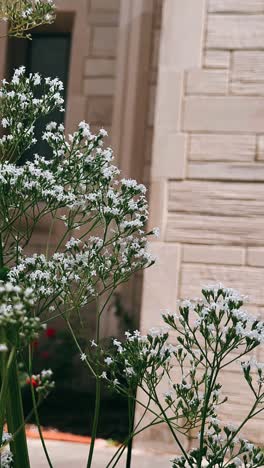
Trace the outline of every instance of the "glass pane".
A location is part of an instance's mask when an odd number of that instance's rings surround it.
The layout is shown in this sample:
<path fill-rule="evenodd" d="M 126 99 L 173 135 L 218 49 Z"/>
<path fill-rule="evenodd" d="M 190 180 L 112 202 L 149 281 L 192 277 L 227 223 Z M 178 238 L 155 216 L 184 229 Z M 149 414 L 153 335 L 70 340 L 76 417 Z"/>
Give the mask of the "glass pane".
<path fill-rule="evenodd" d="M 57 77 L 64 83 L 64 91 L 63 96 L 65 100 L 67 93 L 68 75 L 71 40 L 71 34 L 33 34 L 33 40 L 28 43 L 26 57 L 26 63 L 27 71 L 34 73 L 39 72 L 42 76 L 54 78 Z M 34 154 L 37 153 L 47 158 L 51 157 L 51 152 L 46 142 L 42 140 L 41 136 L 47 123 L 51 121 L 55 121 L 62 124 L 64 120 L 64 114 L 58 111 L 56 111 L 51 114 L 37 123 L 36 128 L 36 137 L 38 141 L 24 156 L 22 163 L 26 160 L 32 159 Z"/>

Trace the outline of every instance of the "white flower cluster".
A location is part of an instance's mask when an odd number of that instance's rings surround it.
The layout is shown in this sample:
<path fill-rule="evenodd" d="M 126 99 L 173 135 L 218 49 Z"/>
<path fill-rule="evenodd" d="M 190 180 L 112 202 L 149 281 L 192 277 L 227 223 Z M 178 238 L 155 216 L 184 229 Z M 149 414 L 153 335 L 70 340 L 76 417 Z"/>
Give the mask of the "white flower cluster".
<path fill-rule="evenodd" d="M 41 115 L 45 115 L 55 107 L 60 107 L 63 102 L 60 93 L 62 86 L 58 80 L 44 79 L 47 90 L 42 97 L 35 98 L 31 88 L 44 81 L 37 73 L 26 78 L 24 67 L 16 71 L 10 84 L 4 83 L 1 93 L 2 97 L 2 124 L 7 132 L 0 140 L 0 153 L 2 147 L 2 157 L 5 161 L 0 164 L 0 209 L 4 215 L 2 233 L 5 245 L 11 231 L 21 236 L 17 228 L 19 221 L 27 220 L 27 230 L 24 234 L 22 246 L 28 242 L 36 222 L 49 213 L 63 220 L 68 230 L 78 229 L 82 226 L 89 226 L 99 229 L 107 244 L 109 236 L 117 241 L 122 252 L 126 255 L 124 246 L 127 241 L 135 251 L 135 258 L 144 255 L 146 242 L 142 240 L 145 236 L 144 229 L 148 216 L 148 206 L 145 195 L 146 190 L 144 186 L 131 179 L 118 180 L 119 170 L 112 164 L 113 156 L 111 148 L 103 149 L 103 138 L 106 133 L 102 128 L 96 136 L 92 134 L 88 124 L 81 122 L 77 131 L 65 138 L 64 125 L 58 125 L 54 122 L 49 123 L 43 136 L 54 153 L 50 161 L 36 154 L 34 160 L 20 167 L 13 163 L 32 142 L 35 120 Z M 66 214 L 60 215 L 58 209 L 66 209 Z M 32 224 L 32 211 L 37 215 Z M 136 234 L 134 239 L 128 237 Z"/>
<path fill-rule="evenodd" d="M 15 2 L 12 0 L 8 0 L 1 2 L 0 9 L 0 19 L 9 22 L 9 36 L 20 37 L 31 37 L 28 33 L 29 30 L 42 24 L 49 24 L 53 22 L 55 18 L 55 5 L 53 0 L 19 0 L 19 2 Z"/>
<path fill-rule="evenodd" d="M 163 316 L 166 323 L 175 328 L 177 320 L 185 327 L 187 334 L 186 321 L 190 314 L 195 315 L 194 328 L 204 335 L 207 333 L 211 340 L 215 341 L 216 337 L 224 345 L 231 345 L 231 342 L 239 344 L 246 343 L 248 351 L 259 344 L 264 343 L 264 322 L 257 319 L 242 308 L 246 297 L 231 288 L 226 288 L 221 285 L 211 285 L 203 288 L 202 293 L 205 299 L 198 301 L 192 301 L 186 300 L 179 303 L 179 314 L 164 313 Z"/>
<path fill-rule="evenodd" d="M 10 83 L 3 79 L 0 91 L 0 103 L 1 123 L 5 134 L 0 139 L 0 152 L 2 160 L 17 161 L 19 158 L 28 148 L 36 143 L 34 136 L 35 122 L 39 117 L 47 115 L 55 109 L 63 110 L 63 99 L 60 93 L 63 89 L 63 83 L 57 79 L 43 78 L 37 73 L 26 75 L 26 68 L 22 66 L 16 69 Z M 41 92 L 41 97 L 38 97 Z"/>
<path fill-rule="evenodd" d="M 133 272 L 149 266 L 153 259 L 146 250 L 146 240 L 143 236 L 141 239 L 131 235 L 119 237 L 115 235 L 110 243 L 110 238 L 105 246 L 103 238 L 91 236 L 86 242 L 73 238 L 66 243 L 66 252 L 54 253 L 49 260 L 44 254 L 39 255 L 35 254 L 31 257 L 22 258 L 17 266 L 11 268 L 8 274 L 9 279 L 14 285 L 19 284 L 31 289 L 38 298 L 38 301 L 49 298 L 64 304 L 74 303 L 76 307 L 81 307 L 88 303 L 93 296 L 102 294 L 106 289 L 115 287 L 120 283 L 127 280 Z"/>
<path fill-rule="evenodd" d="M 38 374 L 27 378 L 27 383 L 33 386 L 38 394 L 43 397 L 46 397 L 55 386 L 55 382 L 52 380 L 53 376 L 53 373 L 51 369 L 47 369 L 49 370 L 43 370 Z"/>
<path fill-rule="evenodd" d="M 17 285 L 14 285 L 10 282 L 5 283 L 1 281 L 0 284 L 0 326 L 8 332 L 12 331 L 11 338 L 15 331 L 16 332 L 14 340 L 16 341 L 16 334 L 19 336 L 22 341 L 28 343 L 38 336 L 39 333 L 43 328 L 38 317 L 31 316 L 32 307 L 33 307 L 35 299 L 31 288 L 26 288 L 24 289 Z M 1 344 L 2 348 L 5 344 Z M 12 345 L 18 344 L 16 342 Z"/>
<path fill-rule="evenodd" d="M 0 454 L 1 466 L 3 468 L 11 468 L 12 466 L 13 460 L 13 456 L 11 452 L 11 451 L 6 448 L 8 445 L 12 440 L 12 436 L 10 433 L 4 432 L 3 433 L 2 438 L 2 442 L 0 445 L 1 450 Z"/>
<path fill-rule="evenodd" d="M 106 353 L 104 360 L 106 367 L 102 374 L 102 378 L 106 379 L 111 388 L 113 385 L 118 392 L 123 386 L 135 389 L 147 382 L 151 379 L 157 384 L 166 369 L 170 367 L 170 363 L 174 353 L 174 347 L 168 341 L 168 330 L 166 326 L 163 328 L 154 328 L 150 329 L 147 335 L 142 335 L 137 329 L 133 333 L 125 332 L 126 339 L 122 342 L 113 338 L 113 349 Z"/>
<path fill-rule="evenodd" d="M 6 450 L 2 451 L 4 452 L 0 454 L 1 460 L 1 468 L 11 468 L 13 464 L 13 455 L 11 451 L 6 449 Z"/>

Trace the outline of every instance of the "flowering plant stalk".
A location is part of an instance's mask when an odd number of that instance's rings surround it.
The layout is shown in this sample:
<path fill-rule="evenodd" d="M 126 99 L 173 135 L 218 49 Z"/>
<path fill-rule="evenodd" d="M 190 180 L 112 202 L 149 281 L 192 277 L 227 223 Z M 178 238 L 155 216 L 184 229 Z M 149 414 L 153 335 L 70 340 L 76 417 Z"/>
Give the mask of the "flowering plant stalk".
<path fill-rule="evenodd" d="M 56 109 L 63 112 L 62 84 L 58 79 L 44 78 L 37 73 L 27 74 L 24 66 L 14 71 L 11 82 L 3 80 L 0 95 L 1 132 L 0 145 L 0 363 L 1 380 L 0 401 L 0 467 L 10 467 L 29 468 L 29 461 L 24 426 L 24 419 L 17 370 L 17 358 L 22 359 L 27 370 L 35 417 L 48 464 L 52 466 L 42 435 L 38 415 L 38 406 L 53 388 L 52 372 L 46 369 L 37 375 L 33 374 L 32 364 L 33 342 L 48 322 L 59 316 L 63 318 L 80 353 L 81 358 L 96 382 L 96 399 L 91 443 L 87 466 L 91 467 L 100 408 L 101 373 L 98 362 L 81 348 L 73 328 L 73 319 L 87 313 L 87 306 L 93 302 L 96 306 L 96 334 L 94 338 L 95 345 L 99 345 L 101 319 L 117 287 L 128 280 L 132 274 L 151 265 L 154 261 L 147 249 L 147 236 L 154 232 L 145 232 L 148 210 L 144 186 L 131 179 L 120 179 L 118 170 L 112 163 L 113 157 L 112 150 L 104 147 L 103 139 L 107 134 L 102 128 L 97 135 L 92 133 L 87 123 L 81 122 L 74 133 L 66 136 L 63 124 L 50 122 L 41 136 L 53 153 L 49 160 L 43 155 L 34 154 L 34 158 L 23 165 L 18 164 L 27 150 L 35 145 L 35 123 Z M 41 23 L 51 21 L 49 9 L 53 8 L 52 2 L 22 0 L 2 3 L 2 14 L 10 23 L 9 34 L 21 37 L 31 27 L 37 24 L 36 14 L 40 14 Z M 29 256 L 25 253 L 31 244 L 32 236 L 41 222 L 49 225 L 47 244 L 41 253 Z M 7 440 L 3 430 L 5 420 L 10 434 L 8 438 L 11 452 L 6 451 Z M 57 226 L 62 234 L 59 238 L 54 235 Z M 18 18 L 15 6 L 21 7 Z"/>
<path fill-rule="evenodd" d="M 145 337 L 138 332 L 128 333 L 125 342 L 113 341 L 115 351 L 109 351 L 104 359 L 105 369 L 102 376 L 109 387 L 122 394 L 127 393 L 131 398 L 138 387 L 147 397 L 148 403 L 137 402 L 143 407 L 142 417 L 130 435 L 133 437 L 149 426 L 166 423 L 181 454 L 172 461 L 172 468 L 197 467 L 220 467 L 233 468 L 237 467 L 256 468 L 264 465 L 264 452 L 240 434 L 246 431 L 246 424 L 264 410 L 264 364 L 257 362 L 252 356 L 245 357 L 264 342 L 264 323 L 246 312 L 243 306 L 245 298 L 232 289 L 220 285 L 207 287 L 202 290 L 203 298 L 194 302 L 188 301 L 180 301 L 177 313 L 162 313 L 166 329 L 152 329 Z M 219 380 L 223 370 L 235 363 L 239 363 L 245 380 L 252 395 L 253 400 L 247 414 L 237 425 L 221 422 L 219 414 L 228 397 L 222 390 L 222 385 Z M 188 435 L 194 432 L 198 433 L 194 448 L 188 451 L 182 442 L 181 435 Z M 107 466 L 115 467 L 125 447 L 125 443 Z M 169 388 L 162 396 L 158 386 L 162 379 L 167 379 Z M 168 341 L 170 332 L 176 332 L 176 343 L 172 344 Z M 141 424 L 147 411 L 152 415 L 146 426 Z M 174 377 L 175 369 L 181 372 L 181 377 Z"/>

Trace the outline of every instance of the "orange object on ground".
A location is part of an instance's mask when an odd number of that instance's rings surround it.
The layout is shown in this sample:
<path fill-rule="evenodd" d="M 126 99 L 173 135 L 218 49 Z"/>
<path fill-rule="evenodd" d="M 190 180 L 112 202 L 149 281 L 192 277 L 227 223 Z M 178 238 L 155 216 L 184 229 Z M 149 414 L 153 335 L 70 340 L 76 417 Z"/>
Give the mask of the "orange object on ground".
<path fill-rule="evenodd" d="M 42 427 L 42 433 L 45 440 L 64 441 L 66 442 L 81 443 L 89 444 L 91 441 L 91 437 L 87 436 L 76 435 L 74 434 L 61 432 L 54 429 L 43 429 Z M 26 426 L 26 435 L 28 438 L 39 439 L 39 434 L 38 430 L 36 426 Z"/>

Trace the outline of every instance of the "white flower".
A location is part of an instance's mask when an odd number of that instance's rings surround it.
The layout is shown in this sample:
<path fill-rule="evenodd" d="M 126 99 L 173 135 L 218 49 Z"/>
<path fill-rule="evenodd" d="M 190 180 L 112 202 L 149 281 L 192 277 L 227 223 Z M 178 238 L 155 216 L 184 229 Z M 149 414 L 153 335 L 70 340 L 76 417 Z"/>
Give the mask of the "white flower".
<path fill-rule="evenodd" d="M 110 357 L 106 357 L 104 360 L 104 361 L 107 365 L 111 365 L 113 363 L 113 359 Z"/>
<path fill-rule="evenodd" d="M 85 361 L 87 359 L 87 355 L 85 353 L 81 353 L 80 356 L 81 361 Z"/>
<path fill-rule="evenodd" d="M 158 227 L 154 227 L 156 228 L 153 228 L 152 232 L 155 237 L 158 238 L 159 238 L 160 234 L 160 229 Z"/>
<path fill-rule="evenodd" d="M 0 344 L 0 352 L 7 352 L 8 350 L 8 348 L 6 344 Z"/>

